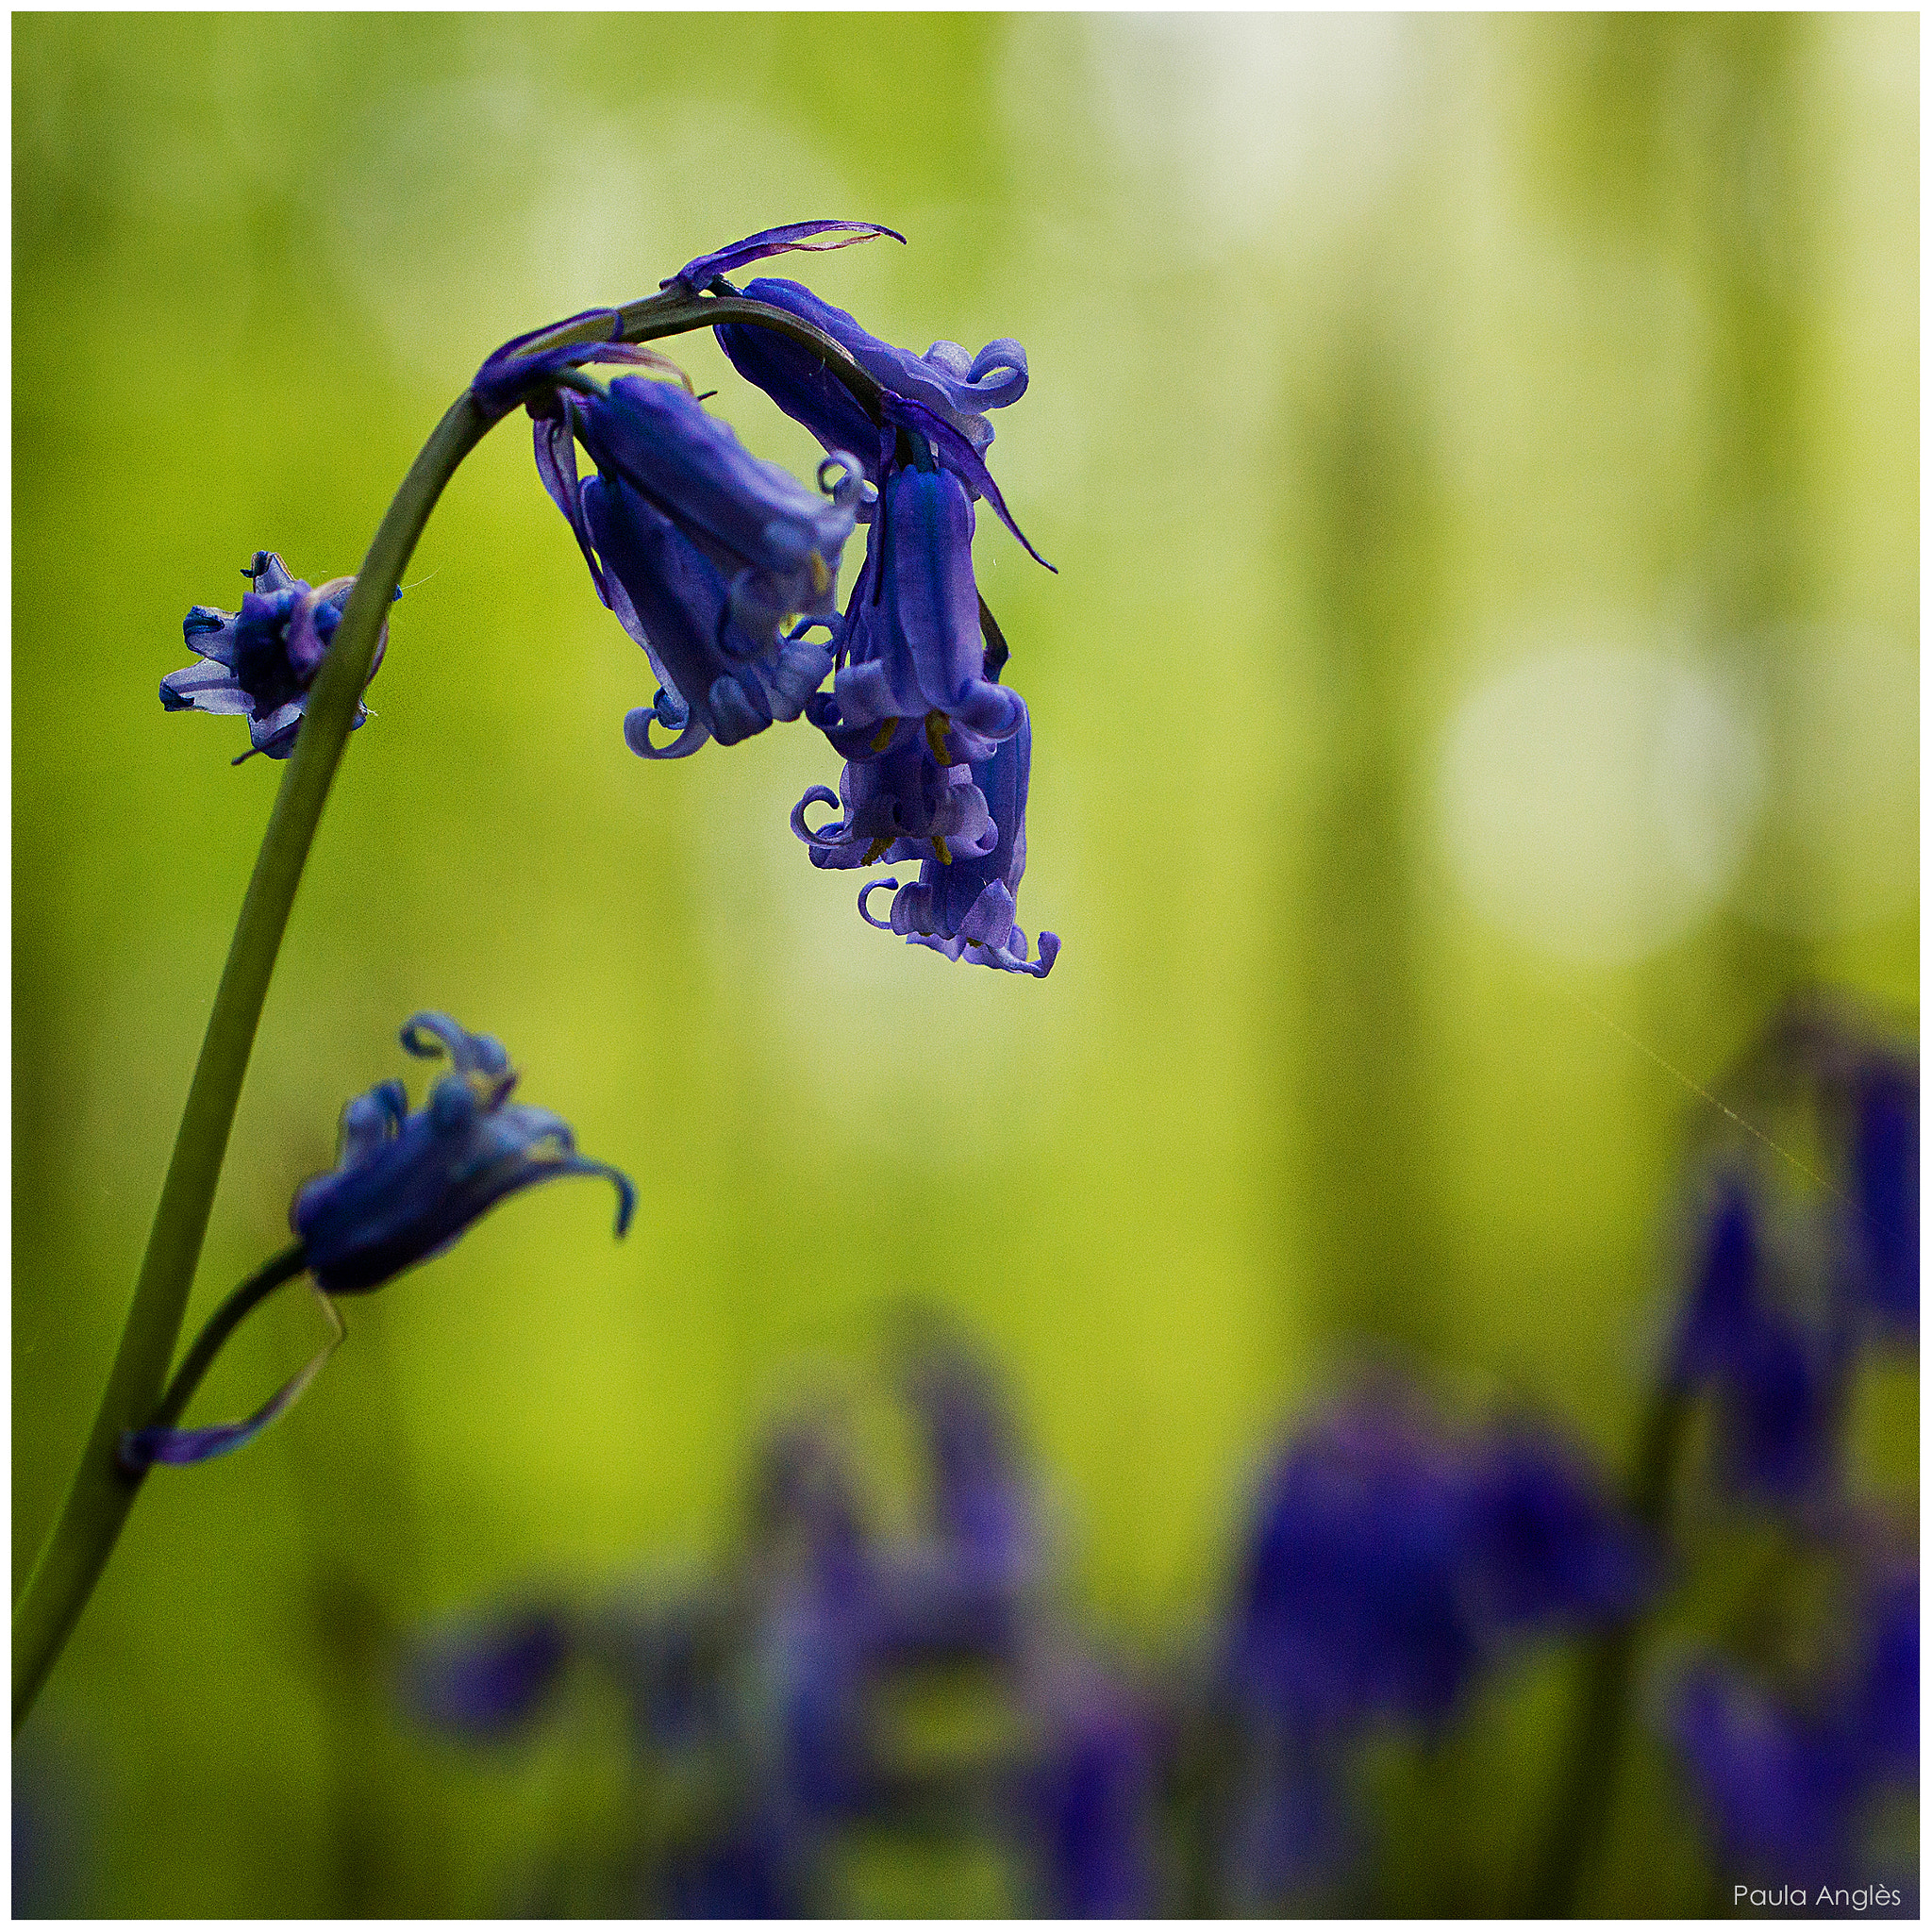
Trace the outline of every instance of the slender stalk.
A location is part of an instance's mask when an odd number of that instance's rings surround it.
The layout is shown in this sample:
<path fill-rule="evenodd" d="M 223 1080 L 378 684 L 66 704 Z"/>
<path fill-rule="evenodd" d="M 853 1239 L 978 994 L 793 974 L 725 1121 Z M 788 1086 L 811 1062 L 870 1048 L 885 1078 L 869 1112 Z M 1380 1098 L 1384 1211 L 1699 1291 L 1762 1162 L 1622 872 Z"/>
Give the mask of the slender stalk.
<path fill-rule="evenodd" d="M 1626 1733 L 1630 1683 L 1642 1632 L 1641 1612 L 1623 1619 L 1597 1638 L 1586 1657 L 1584 1678 L 1559 1774 L 1557 1801 L 1532 1878 L 1525 1914 L 1534 1918 L 1573 1916 L 1578 1911 L 1582 1886 L 1594 1865 L 1614 1794 Z M 1686 1393 L 1665 1381 L 1654 1394 L 1645 1417 L 1627 1499 L 1632 1515 L 1646 1530 L 1660 1534 L 1667 1522 L 1674 1473 L 1690 1411 Z"/>
<path fill-rule="evenodd" d="M 17 1732 L 94 1588 L 141 1486 L 118 1463 L 122 1434 L 154 1419 L 189 1299 L 250 1052 L 294 895 L 364 688 L 387 610 L 419 536 L 450 476 L 494 422 L 467 389 L 434 428 L 385 514 L 362 565 L 315 684 L 270 818 L 220 981 L 123 1333 L 92 1427 L 57 1522 L 15 1606 L 13 1627 L 13 1723 Z M 622 340 L 640 341 L 734 320 L 772 327 L 814 349 L 875 420 L 880 420 L 880 389 L 829 336 L 780 310 L 732 294 L 695 296 L 674 291 L 622 309 Z M 541 347 L 600 339 L 608 328 L 592 321 L 557 328 Z"/>
<path fill-rule="evenodd" d="M 299 1241 L 276 1255 L 229 1294 L 208 1320 L 164 1392 L 158 1408 L 143 1427 L 170 1429 L 178 1421 L 223 1346 L 242 1319 L 277 1288 L 301 1275 L 307 1268 L 306 1247 Z"/>

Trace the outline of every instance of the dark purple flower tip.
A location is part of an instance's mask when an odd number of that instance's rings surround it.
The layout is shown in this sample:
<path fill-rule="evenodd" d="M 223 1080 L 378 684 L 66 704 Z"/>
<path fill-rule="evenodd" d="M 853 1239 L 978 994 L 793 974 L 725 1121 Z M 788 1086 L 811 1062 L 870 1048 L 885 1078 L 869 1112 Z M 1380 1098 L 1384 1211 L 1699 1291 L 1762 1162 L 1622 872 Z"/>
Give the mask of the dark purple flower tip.
<path fill-rule="evenodd" d="M 1885 1055 L 1865 1065 L 1856 1084 L 1850 1173 L 1854 1208 L 1850 1234 L 1857 1287 L 1867 1307 L 1887 1326 L 1916 1333 L 1919 1312 L 1920 1269 L 1919 1074 L 1915 1060 Z"/>
<path fill-rule="evenodd" d="M 576 1649 L 576 1637 L 563 1611 L 539 1605 L 440 1632 L 414 1646 L 402 1662 L 401 1694 L 404 1705 L 424 1725 L 471 1740 L 499 1740 L 525 1728 L 544 1706 Z"/>
<path fill-rule="evenodd" d="M 752 261 L 788 251 L 819 252 L 838 249 L 884 236 L 904 243 L 907 238 L 887 226 L 862 222 L 823 220 L 797 223 L 770 228 L 690 261 L 673 276 L 660 283 L 660 290 L 681 286 L 695 293 L 706 290 L 717 279 Z"/>
<path fill-rule="evenodd" d="M 1641 1607 L 1655 1582 L 1656 1564 L 1637 1528 L 1612 1502 L 1598 1474 L 1574 1447 L 1541 1430 L 1519 1426 L 1489 1445 L 1472 1474 L 1469 1533 L 1473 1601 L 1484 1622 L 1504 1632 L 1557 1624 L 1574 1624 L 1625 1615 Z"/>
<path fill-rule="evenodd" d="M 686 373 L 666 356 L 644 345 L 622 342 L 623 316 L 618 309 L 592 308 L 510 340 L 485 358 L 471 385 L 471 391 L 489 422 L 494 423 L 522 402 L 529 403 L 533 416 L 547 412 L 553 407 L 546 391 L 563 373 L 593 364 L 623 363 L 649 367 L 674 375 L 690 391 L 692 387 Z M 562 329 L 593 322 L 607 325 L 604 338 L 531 352 L 527 346 Z"/>
<path fill-rule="evenodd" d="M 158 691 L 164 710 L 194 709 L 218 715 L 242 715 L 249 718 L 251 749 L 232 762 L 261 754 L 279 760 L 291 754 L 311 687 L 340 622 L 355 579 L 341 576 L 316 588 L 291 575 L 278 555 L 263 551 L 243 571 L 253 586 L 237 614 L 197 605 L 183 619 L 184 640 L 201 661 L 165 676 Z M 372 658 L 368 682 L 374 679 L 387 647 L 386 623 Z M 352 729 L 373 715 L 359 701 Z"/>
<path fill-rule="evenodd" d="M 1673 1354 L 1672 1375 L 1681 1386 L 1695 1387 L 1739 1362 L 1754 1342 L 1761 1316 L 1759 1279 L 1761 1267 L 1757 1208 L 1751 1188 L 1741 1174 L 1726 1173 L 1718 1179 L 1714 1199 L 1701 1230 L 1690 1291 L 1682 1312 Z"/>
<path fill-rule="evenodd" d="M 1734 1491 L 1785 1500 L 1799 1499 L 1827 1480 L 1835 1468 L 1839 1351 L 1829 1339 L 1782 1312 L 1766 1311 L 1718 1378 L 1718 1472 L 1721 1482 Z"/>
<path fill-rule="evenodd" d="M 577 1156 L 569 1125 L 550 1111 L 508 1102 L 515 1080 L 501 1044 L 487 1036 L 470 1034 L 443 1014 L 415 1015 L 403 1029 L 403 1044 L 420 1058 L 447 1053 L 456 1070 L 436 1083 L 424 1108 L 406 1114 L 396 1082 L 386 1082 L 345 1108 L 338 1169 L 304 1183 L 291 1207 L 291 1225 L 305 1243 L 309 1270 L 323 1290 L 338 1293 L 369 1291 L 416 1263 L 440 1253 L 500 1200 L 525 1188 L 566 1174 L 596 1175 L 609 1180 L 619 1194 L 615 1234 L 624 1235 L 635 1209 L 636 1189 L 617 1169 Z"/>

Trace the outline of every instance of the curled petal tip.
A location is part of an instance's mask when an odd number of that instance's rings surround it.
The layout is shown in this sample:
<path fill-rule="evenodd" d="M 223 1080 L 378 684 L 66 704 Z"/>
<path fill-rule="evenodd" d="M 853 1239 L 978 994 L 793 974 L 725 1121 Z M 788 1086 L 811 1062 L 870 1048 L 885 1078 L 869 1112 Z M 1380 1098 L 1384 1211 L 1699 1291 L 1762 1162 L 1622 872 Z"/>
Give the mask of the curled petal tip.
<path fill-rule="evenodd" d="M 625 1236 L 634 1217 L 637 1198 L 636 1190 L 629 1177 L 615 1168 L 604 1166 L 599 1170 L 613 1183 L 618 1194 L 618 1206 L 614 1224 L 613 1239 L 621 1239 Z"/>
<path fill-rule="evenodd" d="M 900 883 L 895 878 L 870 881 L 861 891 L 858 899 L 858 908 L 863 920 L 869 924 L 882 930 L 891 931 L 894 929 L 891 918 L 881 920 L 869 912 L 867 902 L 872 892 L 881 890 L 896 891 Z"/>

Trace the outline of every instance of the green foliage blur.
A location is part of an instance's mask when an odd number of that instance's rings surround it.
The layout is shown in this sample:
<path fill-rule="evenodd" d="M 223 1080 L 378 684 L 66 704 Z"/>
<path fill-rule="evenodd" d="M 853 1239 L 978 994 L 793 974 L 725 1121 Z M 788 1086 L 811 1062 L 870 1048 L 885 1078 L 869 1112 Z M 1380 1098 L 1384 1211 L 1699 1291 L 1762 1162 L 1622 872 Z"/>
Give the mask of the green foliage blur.
<path fill-rule="evenodd" d="M 422 438 L 491 346 L 558 315 L 645 293 L 691 255 L 769 224 L 827 214 L 890 223 L 910 239 L 777 265 L 896 341 L 1023 340 L 1033 388 L 996 422 L 992 469 L 1054 577 L 983 517 L 977 564 L 1037 730 L 1023 924 L 1065 941 L 1047 984 L 952 965 L 861 925 L 849 875 L 814 873 L 785 815 L 837 762 L 805 725 L 650 768 L 619 734 L 650 674 L 596 597 L 512 419 L 462 469 L 423 538 L 293 913 L 217 1201 L 190 1324 L 281 1241 L 294 1184 L 329 1161 L 341 1102 L 404 1067 L 394 1028 L 426 1006 L 503 1038 L 538 1102 L 641 1184 L 640 1226 L 613 1247 L 606 1190 L 530 1193 L 349 1316 L 350 1339 L 303 1406 L 247 1454 L 151 1481 L 23 1747 L 69 1768 L 81 1845 L 71 1908 L 139 1916 L 489 1912 L 573 1792 L 568 1767 L 476 1763 L 408 1734 L 383 1700 L 382 1636 L 536 1578 L 594 1585 L 729 1540 L 759 1422 L 808 1375 L 867 1374 L 883 1311 L 909 1292 L 950 1309 L 1000 1360 L 1069 1530 L 1068 1598 L 1124 1644 L 1185 1644 L 1216 1605 L 1249 1474 L 1298 1407 L 1364 1358 L 1420 1361 L 1463 1395 L 1533 1400 L 1623 1465 L 1669 1291 L 1676 1171 L 1697 1099 L 1793 987 L 1848 987 L 1917 1024 L 1918 25 L 1910 17 L 33 16 L 13 25 L 13 1557 L 18 1584 L 53 1519 L 112 1353 L 232 924 L 279 775 L 232 722 L 159 710 L 190 604 L 233 605 L 258 546 L 313 581 L 352 570 Z M 1604 1908 L 1694 1910 L 1702 1898 L 1678 1807 L 1654 1766 Z M 314 1309 L 287 1295 L 238 1338 L 194 1413 L 244 1413 L 313 1346 Z M 1522 1819 L 1563 1693 L 1546 1672 L 1467 1750 Z M 696 337 L 669 345 L 753 448 L 808 474 L 816 449 Z M 1876 1462 L 1914 1485 L 1917 1416 L 1902 1399 L 1873 1424 Z M 900 1871 L 879 1896 L 939 1913 L 974 1897 Z M 1468 1840 L 1464 1895 L 1479 1904 L 1488 1840 Z"/>

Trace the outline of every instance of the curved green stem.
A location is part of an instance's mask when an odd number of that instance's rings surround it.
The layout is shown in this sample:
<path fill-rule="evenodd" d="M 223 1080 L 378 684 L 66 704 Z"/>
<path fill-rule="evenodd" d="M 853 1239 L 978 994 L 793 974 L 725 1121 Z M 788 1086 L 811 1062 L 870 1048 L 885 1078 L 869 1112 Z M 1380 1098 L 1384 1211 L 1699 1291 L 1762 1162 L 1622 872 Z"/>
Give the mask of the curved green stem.
<path fill-rule="evenodd" d="M 17 1731 L 87 1603 L 141 1486 L 121 1468 L 116 1455 L 123 1434 L 154 1419 L 188 1303 L 252 1044 L 295 893 L 363 690 L 389 606 L 418 539 L 446 482 L 494 422 L 467 389 L 435 427 L 391 504 L 367 553 L 315 684 L 270 818 L 221 978 L 123 1333 L 92 1427 L 57 1522 L 14 1607 L 13 1720 Z M 829 336 L 778 309 L 733 295 L 692 296 L 675 291 L 620 310 L 623 340 L 639 341 L 736 320 L 771 327 L 814 349 L 876 421 L 882 391 Z M 593 322 L 557 328 L 541 346 L 596 340 L 608 330 Z"/>

